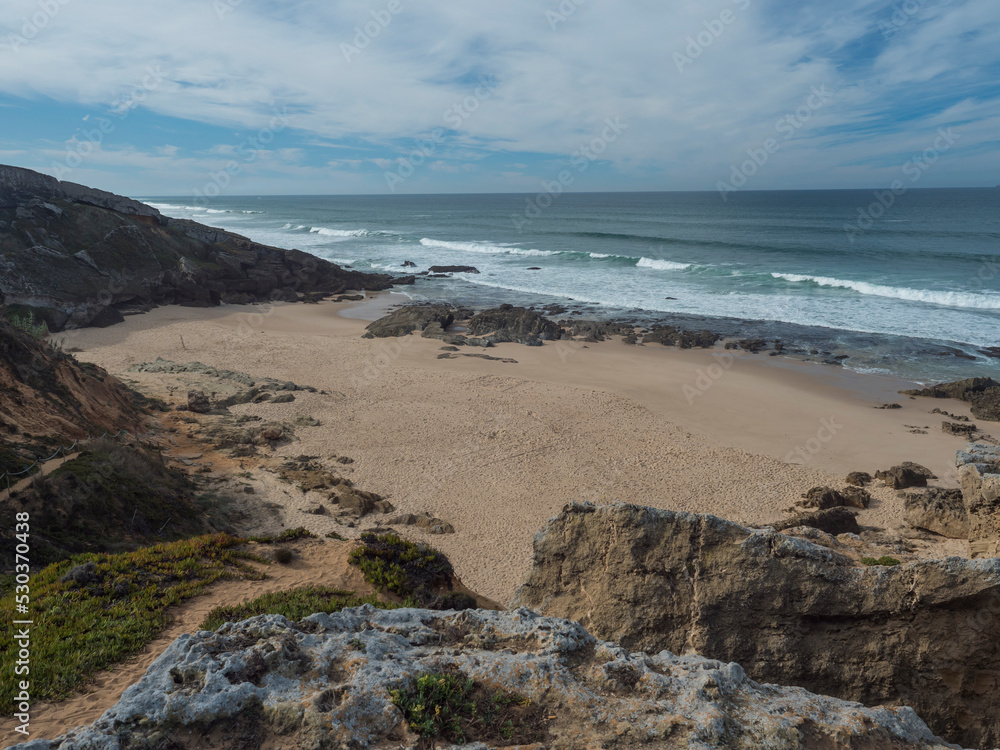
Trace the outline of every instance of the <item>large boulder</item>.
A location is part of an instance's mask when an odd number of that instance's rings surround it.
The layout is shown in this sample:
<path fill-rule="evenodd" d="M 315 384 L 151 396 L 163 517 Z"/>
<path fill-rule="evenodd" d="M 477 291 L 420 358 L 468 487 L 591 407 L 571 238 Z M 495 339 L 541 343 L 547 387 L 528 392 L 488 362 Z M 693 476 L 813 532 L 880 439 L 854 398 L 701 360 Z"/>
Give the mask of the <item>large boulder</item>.
<path fill-rule="evenodd" d="M 973 416 L 977 418 L 989 421 L 1000 421 L 1000 383 L 990 378 L 970 378 L 954 382 L 934 385 L 927 388 L 903 391 L 907 395 L 937 398 L 952 398 L 965 401 L 970 403 Z"/>
<path fill-rule="evenodd" d="M 897 490 L 915 487 L 926 487 L 928 479 L 936 478 L 934 474 L 927 468 L 915 463 L 908 461 L 888 469 L 876 472 L 875 479 L 883 481 L 888 486 Z"/>
<path fill-rule="evenodd" d="M 504 304 L 497 308 L 482 311 L 471 318 L 467 325 L 470 334 L 477 336 L 489 335 L 494 342 L 508 342 L 534 344 L 546 340 L 558 340 L 561 336 L 561 329 L 558 324 L 529 309 Z"/>
<path fill-rule="evenodd" d="M 619 504 L 568 506 L 535 537 L 532 572 L 515 597 L 514 606 L 535 607 L 547 615 L 577 619 L 598 637 L 618 641 L 625 647 L 655 652 L 663 649 L 740 663 L 753 680 L 794 684 L 868 705 L 911 704 L 937 734 L 969 747 L 993 747 L 1000 743 L 1000 653 L 996 646 L 1000 630 L 1000 560 L 919 560 L 892 566 L 861 564 L 854 546 L 818 543 L 765 529 L 756 531 L 710 516 Z"/>
<path fill-rule="evenodd" d="M 633 653 L 612 643 L 598 641 L 576 622 L 539 616 L 529 610 L 441 612 L 417 609 L 377 610 L 367 605 L 333 614 L 314 614 L 297 623 L 272 614 L 222 626 L 218 631 L 184 635 L 174 642 L 98 721 L 57 738 L 16 745 L 14 750 L 127 750 L 133 748 L 282 747 L 307 749 L 417 747 L 489 748 L 525 746 L 572 750 L 583 748 L 759 748 L 847 750 L 861 749 L 928 750 L 945 747 L 909 707 L 868 708 L 811 694 L 800 688 L 755 684 L 738 665 L 687 655 Z M 399 705 L 415 694 L 418 678 L 436 674 L 454 675 L 470 682 L 468 694 L 453 707 L 463 734 L 421 738 L 417 727 L 408 724 Z M 469 701 L 478 706 L 473 722 Z M 424 715 L 437 716 L 427 703 Z"/>
<path fill-rule="evenodd" d="M 432 304 L 414 304 L 398 308 L 387 315 L 373 322 L 367 326 L 366 338 L 381 338 L 406 336 L 414 332 L 422 332 L 432 324 L 437 324 L 442 332 L 450 326 L 455 320 L 455 309 L 448 305 Z"/>
<path fill-rule="evenodd" d="M 968 538 L 970 529 L 969 517 L 960 488 L 949 490 L 934 488 L 924 492 L 913 492 L 905 493 L 904 520 L 911 525 L 949 538 L 962 539 Z"/>
<path fill-rule="evenodd" d="M 966 508 L 969 520 L 969 550 L 972 557 L 1000 557 L 1000 447 L 982 444 L 970 444 L 967 449 L 957 454 L 957 464 Z"/>
<path fill-rule="evenodd" d="M 835 507 L 810 513 L 798 514 L 772 526 L 777 532 L 802 526 L 818 529 L 832 535 L 838 535 L 844 533 L 860 534 L 862 530 L 858 523 L 855 514 L 845 507 Z"/>

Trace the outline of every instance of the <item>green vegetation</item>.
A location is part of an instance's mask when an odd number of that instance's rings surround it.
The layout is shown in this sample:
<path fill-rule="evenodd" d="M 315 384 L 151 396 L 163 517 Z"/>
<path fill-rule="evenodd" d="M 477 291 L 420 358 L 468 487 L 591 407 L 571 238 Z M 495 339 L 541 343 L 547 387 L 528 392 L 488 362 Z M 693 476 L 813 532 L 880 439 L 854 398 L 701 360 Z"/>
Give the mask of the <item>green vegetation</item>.
<path fill-rule="evenodd" d="M 249 537 L 248 541 L 256 542 L 262 544 L 274 544 L 294 541 L 305 538 L 318 538 L 317 536 L 303 527 L 298 527 L 293 529 L 287 529 L 279 534 L 271 536 L 257 536 Z"/>
<path fill-rule="evenodd" d="M 867 566 L 884 566 L 891 567 L 900 565 L 901 561 L 895 558 L 888 556 L 884 556 L 877 559 L 870 557 L 862 557 L 861 563 Z"/>
<path fill-rule="evenodd" d="M 292 551 L 286 548 L 280 548 L 274 551 L 274 561 L 282 565 L 286 565 L 291 563 L 294 558 L 294 555 Z"/>
<path fill-rule="evenodd" d="M 29 334 L 37 339 L 43 339 L 48 333 L 48 327 L 45 322 L 36 319 L 34 311 L 27 308 L 23 308 L 19 311 L 8 308 L 5 312 L 7 320 L 11 323 L 12 326 Z"/>
<path fill-rule="evenodd" d="M 264 579 L 264 575 L 246 561 L 267 562 L 241 548 L 244 541 L 222 533 L 159 545 L 121 554 L 84 554 L 50 566 L 31 578 L 31 666 L 32 698 L 36 701 L 60 700 L 79 688 L 98 671 L 109 667 L 139 652 L 165 627 L 167 608 L 202 593 L 207 585 L 224 578 Z M 0 673 L 0 713 L 11 714 L 17 676 L 12 668 Z M 14 592 L 0 599 L 0 614 L 7 623 L 20 618 L 16 613 Z M 0 640 L 0 663 L 14 665 L 18 646 L 9 638 Z"/>
<path fill-rule="evenodd" d="M 368 604 L 381 609 L 396 609 L 400 605 L 379 601 L 376 595 L 357 597 L 354 592 L 325 587 L 311 586 L 291 590 L 266 594 L 249 602 L 237 606 L 217 607 L 210 612 L 200 627 L 204 630 L 214 630 L 227 622 L 238 622 L 258 615 L 275 614 L 282 615 L 291 620 L 297 621 L 315 613 L 334 613 L 344 609 Z"/>
<path fill-rule="evenodd" d="M 381 591 L 387 591 L 400 597 L 415 606 L 441 610 L 450 609 L 461 610 L 475 608 L 479 605 L 473 596 L 451 591 L 453 567 L 443 554 L 424 544 L 416 544 L 402 539 L 394 534 L 378 535 L 371 533 L 361 535 L 362 545 L 351 552 L 349 558 L 350 563 L 359 567 L 366 581 Z"/>
<path fill-rule="evenodd" d="M 332 539 L 340 541 L 347 541 L 347 538 L 335 531 L 330 531 L 326 536 L 326 538 Z"/>
<path fill-rule="evenodd" d="M 9 517 L 16 511 L 31 513 L 34 536 L 32 562 L 40 567 L 85 552 L 118 552 L 155 541 L 192 537 L 215 530 L 204 519 L 204 515 L 191 501 L 197 490 L 187 476 L 166 466 L 157 453 L 106 439 L 93 442 L 81 453 L 46 476 L 39 476 L 0 511 L 0 522 L 10 529 Z"/>
<path fill-rule="evenodd" d="M 418 677 L 411 691 L 390 690 L 393 702 L 403 713 L 412 730 L 426 738 L 438 738 L 457 743 L 501 740 L 511 744 L 527 744 L 540 739 L 539 711 L 532 708 L 529 699 L 514 693 L 491 691 L 464 675 L 452 673 L 435 673 Z"/>
<path fill-rule="evenodd" d="M 411 596 L 419 589 L 450 584 L 451 565 L 443 555 L 426 545 L 409 542 L 394 534 L 377 535 L 369 533 L 361 536 L 362 545 L 350 553 L 350 562 L 360 568 L 366 581 L 381 590 L 387 590 L 403 598 Z"/>

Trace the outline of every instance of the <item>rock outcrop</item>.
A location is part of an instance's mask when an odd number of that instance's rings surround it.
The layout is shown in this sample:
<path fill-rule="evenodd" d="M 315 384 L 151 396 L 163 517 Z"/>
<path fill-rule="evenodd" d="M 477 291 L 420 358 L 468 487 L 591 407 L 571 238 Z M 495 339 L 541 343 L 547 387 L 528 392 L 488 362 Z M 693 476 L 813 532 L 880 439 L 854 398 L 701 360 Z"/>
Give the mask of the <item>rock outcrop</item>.
<path fill-rule="evenodd" d="M 912 492 L 904 493 L 904 520 L 911 525 L 949 538 L 968 539 L 970 530 L 968 513 L 963 498 L 962 491 L 957 489 L 947 490 L 934 488 L 924 492 Z"/>
<path fill-rule="evenodd" d="M 907 461 L 888 469 L 876 472 L 875 479 L 883 481 L 888 486 L 897 490 L 915 487 L 926 487 L 928 479 L 936 478 L 934 474 L 927 468 L 915 463 Z"/>
<path fill-rule="evenodd" d="M 1000 447 L 972 443 L 966 450 L 958 452 L 957 463 L 969 523 L 969 550 L 972 557 L 1000 558 Z"/>
<path fill-rule="evenodd" d="M 366 327 L 367 333 L 366 338 L 382 338 L 406 336 L 414 332 L 423 332 L 430 324 L 437 324 L 442 331 L 447 328 L 454 322 L 456 313 L 455 309 L 449 305 L 429 304 L 416 304 L 400 307 L 389 314 L 373 322 Z"/>
<path fill-rule="evenodd" d="M 595 635 L 635 649 L 692 653 L 741 664 L 753 680 L 789 684 L 869 705 L 902 704 L 913 706 L 935 733 L 966 746 L 993 747 L 1000 743 L 1000 654 L 996 647 L 1000 626 L 1000 560 L 918 560 L 894 566 L 862 565 L 849 546 L 823 545 L 766 529 L 755 531 L 712 517 L 619 504 L 610 506 L 572 505 L 535 537 L 533 570 L 513 603 L 538 609 L 548 615 L 577 619 Z"/>
<path fill-rule="evenodd" d="M 314 614 L 295 624 L 280 616 L 264 616 L 179 638 L 99 721 L 52 741 L 40 740 L 15 746 L 16 750 L 127 750 L 150 747 L 190 748 L 291 747 L 303 749 L 444 747 L 415 733 L 392 697 L 414 692 L 417 678 L 429 674 L 454 673 L 484 688 L 486 700 L 501 691 L 524 698 L 519 724 L 506 732 L 530 737 L 530 747 L 578 749 L 583 748 L 826 748 L 830 750 L 925 749 L 945 747 L 910 708 L 868 708 L 791 688 L 754 684 L 739 665 L 663 652 L 650 656 L 597 640 L 577 623 L 539 616 L 525 609 L 504 613 L 481 610 L 447 613 L 408 609 L 385 611 L 366 606 L 333 614 Z M 483 749 L 510 746 L 501 733 L 490 737 L 487 721 L 468 727 L 464 744 L 447 746 Z"/>
<path fill-rule="evenodd" d="M 488 336 L 493 342 L 509 342 L 540 345 L 541 341 L 560 339 L 562 332 L 560 326 L 554 322 L 529 309 L 503 304 L 497 308 L 485 310 L 472 317 L 467 324 L 469 332 L 475 336 Z"/>
<path fill-rule="evenodd" d="M 29 309 L 53 331 L 89 326 L 107 326 L 121 321 L 124 314 L 145 311 L 162 304 L 210 306 L 224 302 L 245 303 L 294 300 L 317 293 L 338 294 L 348 289 L 384 290 L 396 283 L 412 282 L 412 277 L 398 279 L 385 275 L 354 272 L 303 252 L 265 246 L 238 235 L 192 222 L 164 217 L 156 209 L 133 200 L 14 167 L 0 166 L 0 302 Z"/>
<path fill-rule="evenodd" d="M 802 526 L 818 529 L 832 535 L 838 535 L 844 533 L 860 534 L 862 530 L 854 514 L 845 507 L 835 507 L 815 512 L 799 514 L 772 526 L 775 530 L 782 531 Z"/>
<path fill-rule="evenodd" d="M 919 396 L 935 398 L 953 398 L 968 402 L 971 406 L 972 415 L 977 418 L 989 421 L 1000 421 L 1000 383 L 990 378 L 971 378 L 964 380 L 935 385 L 927 388 L 904 391 L 902 393 L 913 396 Z"/>

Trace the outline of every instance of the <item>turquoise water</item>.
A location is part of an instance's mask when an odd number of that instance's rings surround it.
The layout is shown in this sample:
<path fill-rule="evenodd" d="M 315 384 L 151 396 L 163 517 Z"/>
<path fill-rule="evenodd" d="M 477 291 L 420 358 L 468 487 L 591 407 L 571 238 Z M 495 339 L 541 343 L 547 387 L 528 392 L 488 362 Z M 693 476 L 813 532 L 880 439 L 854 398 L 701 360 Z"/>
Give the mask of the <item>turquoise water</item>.
<path fill-rule="evenodd" d="M 298 248 L 360 270 L 419 272 L 433 265 L 473 265 L 481 272 L 422 282 L 405 291 L 416 299 L 446 299 L 473 305 L 558 302 L 586 316 L 626 317 L 705 326 L 735 335 L 775 337 L 825 351 L 848 354 L 847 367 L 924 380 L 995 373 L 1000 361 L 981 352 L 1000 343 L 1000 189 L 913 190 L 889 200 L 870 191 L 740 192 L 723 201 L 717 193 L 617 193 L 613 194 L 272 197 L 223 197 L 206 204 L 183 198 L 147 198 L 165 214 L 225 228 L 269 245 Z"/>

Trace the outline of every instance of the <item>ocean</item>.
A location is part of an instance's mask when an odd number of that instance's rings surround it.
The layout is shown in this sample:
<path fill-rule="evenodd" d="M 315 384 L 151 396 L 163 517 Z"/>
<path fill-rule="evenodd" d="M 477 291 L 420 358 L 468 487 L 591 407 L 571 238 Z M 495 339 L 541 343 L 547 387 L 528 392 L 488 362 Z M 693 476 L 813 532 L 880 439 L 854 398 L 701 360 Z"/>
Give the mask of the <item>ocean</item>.
<path fill-rule="evenodd" d="M 727 335 L 775 339 L 826 355 L 848 355 L 842 365 L 861 372 L 884 373 L 922 382 L 998 374 L 1000 354 L 986 349 L 1000 346 L 1000 189 L 914 189 L 901 194 L 866 190 L 735 192 L 722 199 L 718 193 L 568 193 L 560 195 L 475 194 L 452 195 L 220 197 L 208 201 L 174 197 L 141 197 L 167 215 L 220 227 L 269 245 L 299 249 L 359 270 L 415 273 L 434 265 L 470 265 L 481 272 L 424 280 L 400 290 L 415 300 L 444 300 L 480 307 L 507 302 L 526 305 L 561 304 L 585 318 L 622 318 L 717 330 Z"/>

